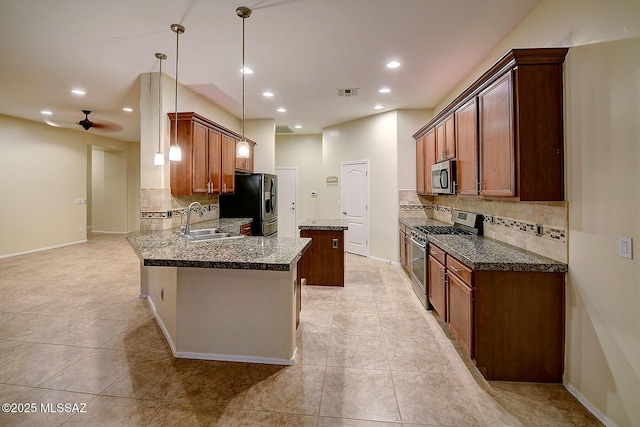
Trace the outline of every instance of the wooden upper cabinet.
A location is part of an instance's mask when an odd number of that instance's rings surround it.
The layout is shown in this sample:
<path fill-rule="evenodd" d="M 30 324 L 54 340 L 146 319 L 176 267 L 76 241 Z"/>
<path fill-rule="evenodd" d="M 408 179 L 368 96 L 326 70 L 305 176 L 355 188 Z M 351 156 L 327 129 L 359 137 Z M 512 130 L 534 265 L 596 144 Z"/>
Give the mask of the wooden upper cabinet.
<path fill-rule="evenodd" d="M 416 140 L 423 137 L 432 129 L 436 130 L 436 153 L 438 161 L 454 157 L 458 160 L 458 194 L 472 196 L 477 194 L 485 198 L 505 198 L 522 201 L 564 201 L 563 84 L 562 67 L 568 48 L 544 48 L 540 49 L 515 49 L 510 51 L 429 122 L 413 135 Z M 478 111 L 475 134 L 472 128 L 474 115 L 472 111 L 476 106 Z M 475 148 L 479 171 L 473 171 L 474 162 L 472 156 Z M 457 152 L 447 148 L 450 139 L 455 142 Z M 475 189 L 474 176 L 479 176 L 480 189 Z M 455 125 L 455 131 L 449 131 L 448 122 Z M 477 149 L 473 141 L 477 137 Z"/>
<path fill-rule="evenodd" d="M 480 194 L 486 196 L 516 196 L 516 190 L 513 99 L 511 73 L 507 73 L 478 95 L 479 113 L 480 175 Z"/>
<path fill-rule="evenodd" d="M 171 195 L 185 195 L 214 193 L 218 194 L 233 193 L 235 189 L 236 143 L 239 135 L 193 112 L 182 112 L 177 114 L 173 113 L 168 113 L 171 123 L 171 141 L 173 145 L 175 126 L 177 126 L 178 143 L 182 152 L 182 161 L 170 161 L 171 175 Z M 254 146 L 256 142 L 250 141 L 250 145 Z"/>
<path fill-rule="evenodd" d="M 477 102 L 475 96 L 466 103 L 460 107 L 455 112 L 456 140 L 456 148 L 457 190 L 459 195 L 464 196 L 476 196 L 478 193 L 478 149 Z"/>
<path fill-rule="evenodd" d="M 455 137 L 454 114 L 449 114 L 443 121 L 436 125 L 436 161 L 438 162 L 449 159 L 455 158 L 456 154 L 455 145 Z"/>
<path fill-rule="evenodd" d="M 416 192 L 419 194 L 425 194 L 425 175 L 426 171 L 425 166 L 425 154 L 424 150 L 425 146 L 425 136 L 416 141 Z"/>

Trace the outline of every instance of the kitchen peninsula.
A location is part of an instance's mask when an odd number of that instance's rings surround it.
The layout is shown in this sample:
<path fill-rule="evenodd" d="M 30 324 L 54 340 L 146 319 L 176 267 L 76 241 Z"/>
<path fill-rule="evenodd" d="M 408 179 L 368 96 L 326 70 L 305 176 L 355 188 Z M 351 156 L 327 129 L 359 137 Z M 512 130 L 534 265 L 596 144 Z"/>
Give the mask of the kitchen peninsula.
<path fill-rule="evenodd" d="M 141 295 L 147 296 L 155 316 L 168 342 L 175 357 L 288 365 L 293 364 L 296 356 L 296 333 L 297 263 L 311 243 L 311 239 L 303 238 L 253 237 L 249 236 L 198 242 L 187 241 L 174 230 L 140 231 L 128 233 L 126 237 L 141 261 Z M 251 219 L 220 219 L 195 224 L 192 229 L 213 228 L 239 235 L 239 228 Z"/>

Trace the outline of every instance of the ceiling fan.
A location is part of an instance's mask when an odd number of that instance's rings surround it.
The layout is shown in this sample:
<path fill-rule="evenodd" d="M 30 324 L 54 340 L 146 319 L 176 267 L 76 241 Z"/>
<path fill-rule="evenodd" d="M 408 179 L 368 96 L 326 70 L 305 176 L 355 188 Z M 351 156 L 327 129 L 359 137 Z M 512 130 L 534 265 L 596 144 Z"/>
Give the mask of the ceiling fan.
<path fill-rule="evenodd" d="M 77 124 L 79 124 L 84 130 L 88 130 L 92 128 L 97 129 L 101 129 L 107 131 L 115 131 L 122 130 L 122 126 L 117 125 L 114 123 L 100 123 L 92 122 L 89 118 L 89 114 L 91 114 L 91 110 L 81 110 L 84 115 L 84 119 L 80 120 Z"/>

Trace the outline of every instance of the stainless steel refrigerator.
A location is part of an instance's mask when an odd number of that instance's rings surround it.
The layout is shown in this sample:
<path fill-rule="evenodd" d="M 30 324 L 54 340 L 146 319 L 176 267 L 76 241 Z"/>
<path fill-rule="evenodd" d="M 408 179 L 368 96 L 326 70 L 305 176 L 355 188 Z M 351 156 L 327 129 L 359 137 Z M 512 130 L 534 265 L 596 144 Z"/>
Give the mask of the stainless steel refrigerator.
<path fill-rule="evenodd" d="M 235 174 L 235 193 L 219 196 L 220 217 L 224 218 L 237 217 L 253 217 L 252 228 L 252 235 L 259 236 L 277 236 L 277 176 L 269 174 Z"/>

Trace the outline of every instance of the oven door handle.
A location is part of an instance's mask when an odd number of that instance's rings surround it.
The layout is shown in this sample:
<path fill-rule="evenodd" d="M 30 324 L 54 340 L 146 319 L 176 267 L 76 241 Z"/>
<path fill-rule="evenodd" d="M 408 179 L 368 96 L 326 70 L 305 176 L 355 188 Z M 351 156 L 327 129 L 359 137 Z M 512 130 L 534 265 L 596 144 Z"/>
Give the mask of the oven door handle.
<path fill-rule="evenodd" d="M 423 249 L 426 249 L 426 244 L 424 244 L 424 245 L 414 239 L 412 235 L 411 237 L 411 241 L 418 246 Z"/>

